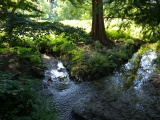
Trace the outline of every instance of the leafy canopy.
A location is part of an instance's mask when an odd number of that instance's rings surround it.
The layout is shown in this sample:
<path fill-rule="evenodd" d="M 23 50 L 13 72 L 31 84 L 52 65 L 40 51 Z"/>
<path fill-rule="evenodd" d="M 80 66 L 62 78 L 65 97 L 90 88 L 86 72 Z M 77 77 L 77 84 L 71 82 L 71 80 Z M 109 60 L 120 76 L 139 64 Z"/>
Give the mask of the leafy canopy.
<path fill-rule="evenodd" d="M 38 0 L 1 0 L 0 3 L 0 12 L 1 14 L 6 13 L 12 13 L 21 12 L 18 10 L 23 10 L 27 11 L 31 13 L 35 12 L 37 14 L 42 13 L 42 11 L 40 11 L 38 7 L 38 2 L 39 4 Z"/>
<path fill-rule="evenodd" d="M 125 24 L 130 24 L 132 20 L 133 21 L 138 25 L 142 26 L 142 31 L 144 35 L 144 38 L 154 39 L 154 40 L 159 38 L 160 36 L 160 31 L 159 33 L 160 25 L 160 13 L 159 15 L 160 9 L 160 0 L 113 0 L 106 0 L 105 4 L 105 8 L 107 12 L 106 13 L 107 18 L 119 18 L 124 19 L 129 21 Z"/>

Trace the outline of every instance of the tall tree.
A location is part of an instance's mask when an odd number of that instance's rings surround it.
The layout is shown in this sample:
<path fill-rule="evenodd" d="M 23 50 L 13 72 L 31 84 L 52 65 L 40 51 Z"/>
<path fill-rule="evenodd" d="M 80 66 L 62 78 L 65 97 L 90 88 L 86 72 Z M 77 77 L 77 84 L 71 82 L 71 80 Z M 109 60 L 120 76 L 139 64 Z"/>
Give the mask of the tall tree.
<path fill-rule="evenodd" d="M 105 30 L 103 15 L 103 0 L 92 0 L 92 5 L 91 3 L 92 7 L 92 26 L 91 30 L 90 35 L 93 41 L 101 41 L 99 42 L 106 46 L 109 46 L 114 43 L 110 41 L 112 40 L 109 40 L 109 38 L 107 38 Z M 82 5 L 83 5 L 84 2 L 91 2 L 87 0 L 69 0 L 71 3 L 76 5 L 78 3 Z M 55 0 L 50 0 L 53 1 Z M 62 0 L 64 1 L 66 0 Z"/>
<path fill-rule="evenodd" d="M 92 0 L 92 27 L 90 35 L 91 35 L 92 39 L 92 40 L 96 41 L 100 41 L 103 45 L 107 45 L 110 44 L 110 40 L 108 39 L 106 35 L 104 22 L 103 13 L 103 1 L 101 0 Z"/>

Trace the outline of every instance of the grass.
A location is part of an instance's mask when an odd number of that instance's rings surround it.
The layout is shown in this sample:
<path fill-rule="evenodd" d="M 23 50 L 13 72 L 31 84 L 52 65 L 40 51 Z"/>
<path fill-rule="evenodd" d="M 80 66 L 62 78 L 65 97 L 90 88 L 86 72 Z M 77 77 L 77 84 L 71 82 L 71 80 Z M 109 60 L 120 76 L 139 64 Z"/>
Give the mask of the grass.
<path fill-rule="evenodd" d="M 74 27 L 78 27 L 83 28 L 88 34 L 90 32 L 91 28 L 91 20 L 66 20 L 62 21 L 59 21 L 65 25 L 68 25 Z"/>
<path fill-rule="evenodd" d="M 92 21 L 90 20 L 65 20 L 60 22 L 66 25 L 70 25 L 70 26 L 83 28 L 88 34 L 91 30 Z M 126 22 L 126 20 L 123 20 L 123 21 L 119 19 L 114 19 L 112 20 L 106 20 L 105 23 L 105 28 L 108 30 L 113 31 L 111 30 L 116 31 L 120 30 L 119 29 L 120 24 L 124 22 Z M 143 36 L 140 33 L 142 29 L 142 28 L 137 26 L 132 22 L 128 29 L 124 30 L 122 30 L 126 33 L 128 33 L 129 32 L 132 36 L 134 38 L 142 39 Z"/>

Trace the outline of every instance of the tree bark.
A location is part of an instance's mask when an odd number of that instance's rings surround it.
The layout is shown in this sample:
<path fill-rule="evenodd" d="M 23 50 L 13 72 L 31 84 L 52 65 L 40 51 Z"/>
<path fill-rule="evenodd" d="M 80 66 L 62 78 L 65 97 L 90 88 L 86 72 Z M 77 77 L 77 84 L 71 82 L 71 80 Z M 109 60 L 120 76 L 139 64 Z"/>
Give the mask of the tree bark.
<path fill-rule="evenodd" d="M 101 44 L 102 42 L 102 44 L 107 46 L 108 45 L 109 45 L 111 41 L 107 38 L 105 30 L 103 15 L 103 0 L 92 0 L 92 28 L 90 34 L 92 38 L 93 41 L 100 41 Z"/>

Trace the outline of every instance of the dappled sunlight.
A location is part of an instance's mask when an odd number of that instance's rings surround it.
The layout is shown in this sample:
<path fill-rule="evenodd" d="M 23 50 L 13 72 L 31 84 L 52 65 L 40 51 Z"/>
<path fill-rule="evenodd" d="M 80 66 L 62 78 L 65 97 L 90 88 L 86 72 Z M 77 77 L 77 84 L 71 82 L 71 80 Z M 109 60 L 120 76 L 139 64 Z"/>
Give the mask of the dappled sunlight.
<path fill-rule="evenodd" d="M 66 25 L 69 25 L 74 27 L 78 27 L 83 28 L 88 34 L 91 30 L 91 20 L 62 20 L 64 21 L 59 21 L 62 23 Z"/>
<path fill-rule="evenodd" d="M 92 20 L 62 20 L 64 21 L 59 21 L 62 23 L 66 25 L 69 25 L 74 27 L 78 27 L 83 28 L 88 34 L 91 30 L 91 24 L 92 26 L 91 21 Z M 132 36 L 134 38 L 142 39 L 143 35 L 141 33 L 142 27 L 139 27 L 135 25 L 133 21 L 132 20 L 132 25 L 131 23 L 129 28 L 124 30 L 124 32 L 128 33 L 129 32 Z M 120 27 L 120 26 L 123 22 L 127 22 L 127 20 L 115 19 L 117 18 L 110 20 L 109 21 L 105 21 L 105 25 L 106 29 L 113 30 L 114 30 L 118 31 Z"/>
<path fill-rule="evenodd" d="M 127 27 L 127 29 L 122 27 L 121 30 L 122 30 L 126 33 L 130 33 L 134 39 L 135 38 L 141 39 L 143 36 L 141 33 L 142 27 L 138 26 L 135 25 L 134 21 L 129 20 L 125 19 L 121 20 L 123 19 L 114 18 L 114 19 L 107 20 L 105 21 L 105 25 L 106 29 L 113 30 L 117 30 L 117 32 L 120 28 L 121 24 L 128 23 L 126 22 L 130 21 L 130 25 L 129 26 L 131 27 Z"/>
<path fill-rule="evenodd" d="M 160 105 L 159 95 L 160 83 L 160 42 L 158 42 L 160 37 L 160 11 L 158 2 L 138 0 L 127 1 L 97 0 L 88 1 L 82 0 L 37 0 L 1 0 L 0 19 L 0 88 L 2 88 L 0 92 L 0 103 L 4 103 L 0 107 L 0 119 L 8 120 L 13 119 L 33 119 L 56 120 L 55 115 L 60 120 L 73 120 L 72 116 L 75 112 L 77 116 L 89 120 L 95 119 L 99 120 L 106 119 L 124 119 L 128 120 L 135 119 L 155 119 L 160 118 L 159 110 L 157 113 L 156 104 Z M 49 106 L 55 107 L 57 114 Z"/>

